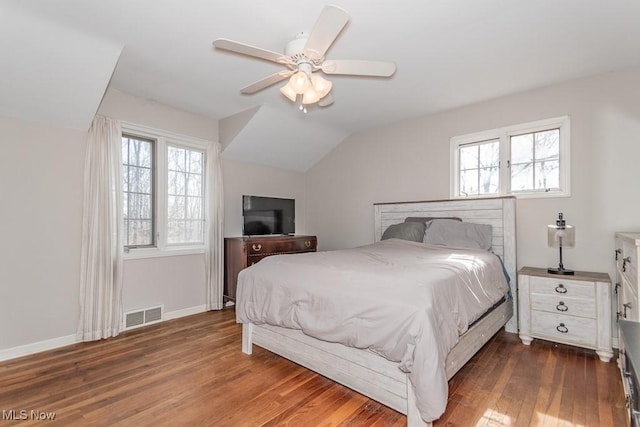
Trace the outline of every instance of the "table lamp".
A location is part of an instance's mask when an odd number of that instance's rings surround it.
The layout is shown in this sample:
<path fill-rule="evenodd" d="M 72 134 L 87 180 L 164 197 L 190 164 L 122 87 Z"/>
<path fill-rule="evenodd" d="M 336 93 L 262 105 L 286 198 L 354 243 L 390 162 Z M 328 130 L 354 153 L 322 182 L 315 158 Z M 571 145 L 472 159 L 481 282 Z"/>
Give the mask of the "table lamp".
<path fill-rule="evenodd" d="M 574 227 L 566 224 L 566 222 L 563 217 L 563 213 L 559 213 L 558 218 L 555 225 L 548 225 L 548 247 L 559 247 L 559 264 L 558 268 L 548 268 L 548 273 L 563 275 L 574 275 L 574 270 L 565 269 L 563 265 L 563 254 L 562 256 L 563 247 L 573 247 L 575 243 L 575 234 Z"/>

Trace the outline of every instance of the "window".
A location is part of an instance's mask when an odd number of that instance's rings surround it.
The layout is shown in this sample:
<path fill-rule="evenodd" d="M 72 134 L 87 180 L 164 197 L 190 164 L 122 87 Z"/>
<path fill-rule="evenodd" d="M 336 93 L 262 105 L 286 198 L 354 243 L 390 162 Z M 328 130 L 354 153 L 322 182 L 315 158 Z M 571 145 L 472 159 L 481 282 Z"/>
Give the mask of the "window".
<path fill-rule="evenodd" d="M 204 152 L 173 146 L 168 146 L 168 211 L 167 244 L 204 244 L 204 239 L 204 173 Z"/>
<path fill-rule="evenodd" d="M 124 243 L 126 247 L 154 247 L 154 195 L 153 191 L 154 183 L 153 151 L 154 141 L 123 134 L 122 140 L 123 176 L 123 188 Z"/>
<path fill-rule="evenodd" d="M 532 191 L 541 190 L 548 191 L 560 189 L 560 171 L 559 164 L 560 160 L 559 151 L 560 130 L 558 128 L 539 132 L 534 132 L 510 137 L 510 146 L 511 158 L 509 163 L 511 171 L 511 188 L 513 192 L 520 191 Z"/>
<path fill-rule="evenodd" d="M 124 241 L 127 257 L 165 256 L 168 252 L 203 251 L 205 239 L 205 214 L 206 150 L 207 142 L 130 124 L 123 124 L 122 147 L 123 171 L 123 191 Z"/>
<path fill-rule="evenodd" d="M 499 140 L 492 140 L 476 143 L 466 144 L 460 147 L 460 192 L 465 195 L 474 194 L 474 195 L 495 194 L 499 192 Z"/>
<path fill-rule="evenodd" d="M 570 195 L 570 162 L 569 158 L 570 138 L 570 124 L 567 116 L 451 138 L 451 197 L 478 197 L 508 195 L 515 195 L 519 197 L 545 197 Z"/>

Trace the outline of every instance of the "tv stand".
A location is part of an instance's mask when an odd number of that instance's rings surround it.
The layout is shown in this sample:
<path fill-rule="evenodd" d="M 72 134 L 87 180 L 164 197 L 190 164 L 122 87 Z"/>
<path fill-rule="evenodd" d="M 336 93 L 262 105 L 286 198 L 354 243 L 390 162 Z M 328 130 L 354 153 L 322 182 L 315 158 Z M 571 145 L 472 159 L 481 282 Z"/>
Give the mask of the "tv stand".
<path fill-rule="evenodd" d="M 234 237 L 224 238 L 224 301 L 235 301 L 236 296 L 237 278 L 240 271 L 258 262 L 262 259 L 269 256 L 280 254 L 289 254 L 309 252 L 315 252 L 317 249 L 317 240 L 316 236 L 304 235 L 269 235 L 255 236 Z"/>

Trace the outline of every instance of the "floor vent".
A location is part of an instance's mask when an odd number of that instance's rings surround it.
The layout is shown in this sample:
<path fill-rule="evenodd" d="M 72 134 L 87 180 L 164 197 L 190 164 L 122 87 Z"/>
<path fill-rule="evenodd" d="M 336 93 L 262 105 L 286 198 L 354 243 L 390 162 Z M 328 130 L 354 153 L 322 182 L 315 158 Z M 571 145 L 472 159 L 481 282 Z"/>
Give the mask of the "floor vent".
<path fill-rule="evenodd" d="M 124 314 L 124 318 L 125 330 L 139 327 L 155 323 L 162 321 L 163 313 L 163 306 L 159 306 L 130 312 Z"/>

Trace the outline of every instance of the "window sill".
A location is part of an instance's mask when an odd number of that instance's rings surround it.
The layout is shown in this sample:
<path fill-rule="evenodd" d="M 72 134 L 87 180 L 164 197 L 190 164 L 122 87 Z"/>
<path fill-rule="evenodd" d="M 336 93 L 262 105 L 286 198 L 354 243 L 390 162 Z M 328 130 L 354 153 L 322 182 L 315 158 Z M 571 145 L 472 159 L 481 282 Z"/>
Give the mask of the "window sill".
<path fill-rule="evenodd" d="M 124 252 L 123 260 L 139 259 L 154 258 L 166 257 L 181 256 L 203 254 L 205 253 L 205 249 L 201 247 L 197 248 L 176 248 L 160 250 L 156 248 L 142 249 L 132 249 L 128 252 Z"/>
<path fill-rule="evenodd" d="M 570 197 L 572 193 L 568 192 L 543 192 L 521 193 L 516 192 L 505 194 L 476 195 L 463 196 L 459 195 L 453 195 L 450 199 L 483 199 L 487 198 L 510 197 L 514 197 L 517 199 L 547 198 Z"/>

